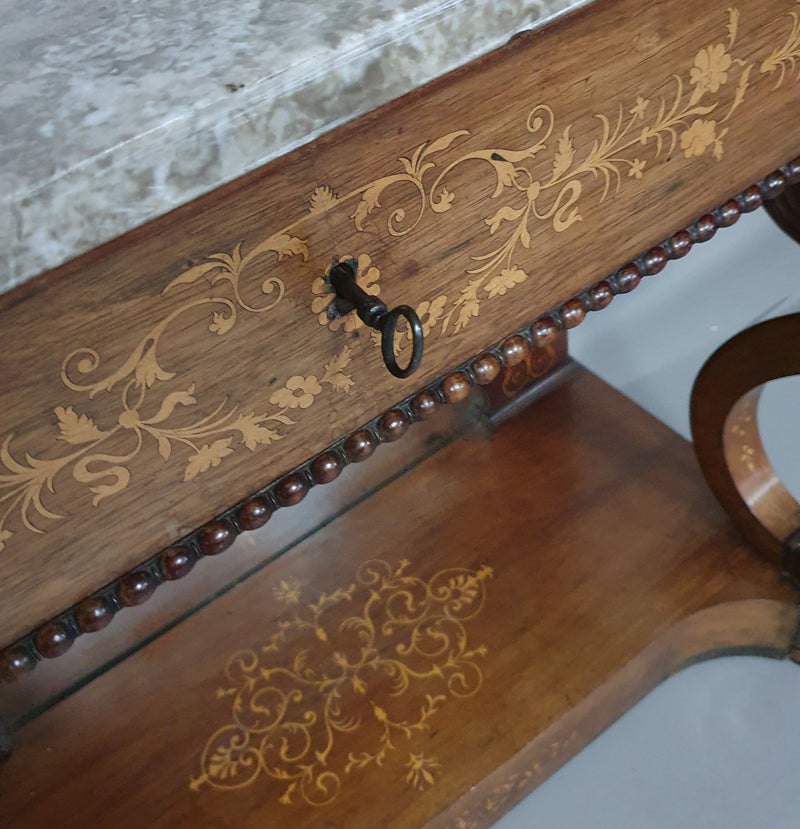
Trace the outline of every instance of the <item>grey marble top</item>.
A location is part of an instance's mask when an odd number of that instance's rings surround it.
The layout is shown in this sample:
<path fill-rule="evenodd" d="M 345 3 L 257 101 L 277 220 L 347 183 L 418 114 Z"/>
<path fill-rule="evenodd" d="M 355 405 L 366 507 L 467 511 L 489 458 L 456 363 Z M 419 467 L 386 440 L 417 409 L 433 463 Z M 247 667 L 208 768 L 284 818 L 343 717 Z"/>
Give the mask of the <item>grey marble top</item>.
<path fill-rule="evenodd" d="M 196 0 L 0 0 L 0 292 L 8 289 L 307 142 L 318 135 L 504 43 L 515 32 L 534 27 L 584 0 L 227 0 L 200 2 Z"/>

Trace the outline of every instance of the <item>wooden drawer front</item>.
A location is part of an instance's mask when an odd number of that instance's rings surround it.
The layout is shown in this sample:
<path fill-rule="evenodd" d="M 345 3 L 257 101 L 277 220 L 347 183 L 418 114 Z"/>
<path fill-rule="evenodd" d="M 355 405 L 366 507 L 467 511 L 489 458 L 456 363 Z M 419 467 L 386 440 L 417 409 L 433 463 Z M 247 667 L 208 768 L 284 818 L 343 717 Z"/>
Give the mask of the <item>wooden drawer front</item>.
<path fill-rule="evenodd" d="M 727 10 L 727 3 L 615 1 L 589 7 L 427 87 L 76 261 L 6 297 L 3 306 L 0 484 L 0 630 L 6 643 L 374 416 L 443 371 L 567 299 L 792 156 L 796 152 L 798 14 L 790 0 L 771 0 Z M 352 318 L 330 322 L 325 314 L 330 295 L 323 278 L 334 257 L 356 257 L 363 283 L 389 304 L 411 303 L 422 317 L 427 349 L 420 372 L 404 382 L 387 374 L 371 333 Z M 650 263 L 656 272 L 666 260 L 658 250 Z"/>

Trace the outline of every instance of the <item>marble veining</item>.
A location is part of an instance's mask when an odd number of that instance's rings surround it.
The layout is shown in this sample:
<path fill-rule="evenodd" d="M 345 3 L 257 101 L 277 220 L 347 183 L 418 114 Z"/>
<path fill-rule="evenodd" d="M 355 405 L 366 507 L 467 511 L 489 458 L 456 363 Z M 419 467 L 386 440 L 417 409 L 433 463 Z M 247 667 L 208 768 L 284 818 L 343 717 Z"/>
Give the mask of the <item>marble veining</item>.
<path fill-rule="evenodd" d="M 554 15 L 581 4 L 581 0 L 225 0 L 201 5 L 191 0 L 84 0 L 80 5 L 49 0 L 0 0 L 0 244 L 0 292 L 8 289 L 311 140 L 318 135 L 504 43 L 513 33 L 538 26 Z"/>

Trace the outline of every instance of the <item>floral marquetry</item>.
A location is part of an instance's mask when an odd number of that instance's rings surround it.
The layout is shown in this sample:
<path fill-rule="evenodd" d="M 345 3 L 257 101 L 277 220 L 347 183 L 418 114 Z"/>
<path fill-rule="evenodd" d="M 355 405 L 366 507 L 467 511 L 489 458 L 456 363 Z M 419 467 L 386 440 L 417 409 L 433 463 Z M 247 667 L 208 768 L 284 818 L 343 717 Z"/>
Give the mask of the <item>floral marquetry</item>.
<path fill-rule="evenodd" d="M 643 272 L 633 261 L 552 312 L 534 321 L 529 327 L 501 341 L 492 352 L 484 352 L 407 400 L 411 418 L 400 408 L 391 410 L 313 459 L 306 467 L 299 468 L 244 501 L 235 511 L 235 525 L 227 515 L 193 533 L 94 596 L 75 606 L 72 611 L 77 634 L 98 630 L 112 619 L 114 610 L 105 596 L 115 594 L 121 606 L 140 604 L 150 596 L 160 580 L 180 578 L 188 572 L 195 560 L 192 545 L 196 544 L 207 556 L 218 544 L 227 547 L 238 529 L 250 531 L 264 525 L 271 515 L 275 504 L 289 506 L 302 500 L 310 486 L 334 481 L 346 464 L 367 459 L 380 441 L 390 442 L 413 420 L 420 421 L 431 417 L 442 401 L 455 404 L 468 395 L 471 379 L 479 386 L 488 385 L 507 369 L 502 393 L 514 393 L 514 371 L 535 359 L 538 374 L 547 369 L 552 351 L 550 347 L 561 328 L 568 329 L 581 321 L 586 312 L 606 308 L 615 293 L 627 293 L 638 285 Z M 698 241 L 726 225 L 725 217 L 735 215 L 735 205 L 745 212 L 762 204 L 761 185 L 753 185 L 694 223 L 689 230 L 680 230 L 664 242 L 636 259 L 646 265 L 648 258 L 657 266 L 662 260 L 662 253 L 669 258 L 679 258 L 691 250 L 693 238 Z M 350 359 L 348 347 L 325 365 L 318 383 L 316 376 L 290 378 L 277 393 L 279 403 L 285 395 L 286 411 L 291 408 L 290 397 L 299 409 L 304 395 L 316 395 L 316 385 L 346 389 L 352 381 L 343 372 Z M 31 634 L 2 654 L 4 664 L 34 666 L 39 656 Z M 95 433 L 93 424 L 66 409 L 59 414 L 63 418 L 62 432 L 73 439 Z M 522 363 L 512 365 L 518 345 L 531 341 L 534 347 Z M 0 680 L 10 681 L 14 674 L 10 669 L 0 670 Z M 8 530 L 0 530 L 0 544 L 12 535 Z M 787 165 L 786 170 L 800 169 L 800 160 Z M 161 575 L 154 578 L 147 568 Z"/>
<path fill-rule="evenodd" d="M 744 17 L 734 5 L 721 14 L 707 40 L 675 53 L 671 71 L 598 100 L 597 108 L 569 117 L 556 98 L 529 102 L 515 116 L 508 143 L 490 143 L 477 124 L 467 123 L 399 151 L 381 175 L 352 180 L 347 189 L 334 181 L 310 185 L 305 206 L 280 226 L 270 227 L 192 260 L 162 288 L 157 318 L 136 334 L 135 345 L 112 359 L 95 344 L 72 343 L 60 360 L 60 396 L 48 403 L 52 451 L 40 456 L 10 432 L 0 438 L 0 549 L 65 518 L 68 487 L 83 488 L 94 508 L 143 479 L 142 460 L 166 465 L 186 485 L 250 452 L 263 452 L 294 432 L 304 419 L 358 383 L 351 369 L 352 350 L 372 348 L 370 337 L 354 336 L 363 325 L 355 313 L 341 314 L 328 278 L 333 260 L 354 259 L 357 283 L 369 295 L 378 296 L 396 276 L 382 271 L 376 250 L 419 231 L 435 236 L 451 217 L 470 216 L 469 237 L 475 246 L 457 276 L 429 286 L 409 300 L 418 311 L 426 340 L 456 338 L 510 294 L 525 299 L 546 275 L 538 271 L 538 247 L 546 235 L 577 239 L 587 220 L 619 196 L 624 199 L 673 167 L 677 176 L 720 164 L 735 138 L 741 109 L 766 91 L 795 81 L 793 70 L 798 60 L 798 11 L 788 8 L 758 58 L 743 34 Z M 196 333 L 212 343 L 241 332 L 240 320 L 261 314 L 265 320 L 287 309 L 284 261 L 309 270 L 300 296 L 292 296 L 288 304 L 299 308 L 310 326 L 338 336 L 335 356 L 301 361 L 280 377 L 276 368 L 264 372 L 269 388 L 258 403 L 244 407 L 224 393 L 213 393 L 164 355 L 177 330 L 201 323 Z M 704 241 L 736 219 L 735 207 L 729 204 L 695 224 L 692 241 Z M 470 179 L 492 192 L 475 217 L 455 211 L 475 197 L 461 189 L 468 171 Z M 348 231 L 325 251 L 308 239 L 321 220 Z M 773 198 L 785 188 L 790 168 L 769 174 L 761 184 L 760 198 Z M 110 393 L 115 399 L 100 418 L 90 407 L 90 401 Z M 639 274 L 657 273 L 665 260 L 649 252 Z M 619 272 L 614 288 L 623 293 L 635 288 L 636 278 Z M 738 200 L 741 211 L 751 210 L 760 199 L 748 191 Z M 539 330 L 532 337 L 533 346 L 544 345 L 547 337 Z M 683 243 L 668 250 L 676 257 L 686 251 Z M 410 263 L 405 252 L 399 250 L 397 261 Z M 426 264 L 413 262 L 414 274 Z M 565 318 L 567 327 L 579 312 Z"/>
<path fill-rule="evenodd" d="M 443 771 L 438 759 L 426 755 L 423 746 L 441 708 L 478 693 L 483 683 L 482 661 L 488 656 L 486 646 L 472 644 L 467 624 L 483 610 L 490 567 L 447 569 L 426 578 L 414 574 L 407 560 L 395 566 L 376 559 L 360 565 L 351 585 L 314 596 L 293 578 L 282 581 L 274 587 L 274 597 L 283 607 L 277 627 L 260 648 L 237 651 L 229 660 L 217 698 L 231 708 L 231 720 L 211 734 L 199 758 L 199 774 L 190 781 L 191 790 L 234 790 L 259 785 L 282 806 L 300 805 L 323 806 L 335 800 L 349 779 L 369 768 L 379 768 L 402 785 L 421 791 L 436 784 Z"/>

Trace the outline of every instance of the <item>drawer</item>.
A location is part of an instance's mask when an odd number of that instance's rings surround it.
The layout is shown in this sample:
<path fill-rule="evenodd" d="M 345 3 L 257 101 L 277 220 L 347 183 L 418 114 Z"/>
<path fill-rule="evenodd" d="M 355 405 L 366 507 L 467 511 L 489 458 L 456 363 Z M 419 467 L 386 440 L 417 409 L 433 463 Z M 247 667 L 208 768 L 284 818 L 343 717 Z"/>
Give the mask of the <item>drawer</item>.
<path fill-rule="evenodd" d="M 664 246 L 655 246 L 796 154 L 797 14 L 788 0 L 769 0 L 740 10 L 715 1 L 696 8 L 676 1 L 650 5 L 613 0 L 577 12 L 308 145 L 287 156 L 15 290 L 0 300 L 4 341 L 0 403 L 0 639 L 7 644 L 126 572 L 426 386 L 440 400 L 462 396 L 458 381 L 442 386 L 438 379 L 475 355 L 547 314 L 533 332 L 542 341 L 549 330 L 568 327 L 688 249 L 780 189 L 786 176 L 776 175 Z M 374 335 L 354 317 L 330 320 L 327 310 L 333 295 L 325 279 L 334 259 L 355 259 L 361 284 L 392 307 L 407 302 L 421 317 L 426 343 L 422 367 L 410 379 L 398 380 L 386 371 Z M 296 502 L 310 483 L 304 472 L 270 493 L 270 508 Z M 238 527 L 228 523 L 198 542 L 208 554 L 223 550 Z M 150 594 L 153 584 L 130 585 L 122 604 L 135 604 Z M 356 442 L 348 448 L 352 461 L 367 456 L 373 447 Z M 636 17 L 635 32 L 618 21 Z M 51 642 L 53 655 L 69 643 Z"/>

